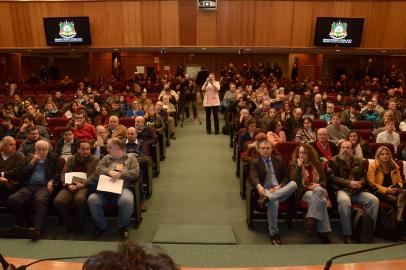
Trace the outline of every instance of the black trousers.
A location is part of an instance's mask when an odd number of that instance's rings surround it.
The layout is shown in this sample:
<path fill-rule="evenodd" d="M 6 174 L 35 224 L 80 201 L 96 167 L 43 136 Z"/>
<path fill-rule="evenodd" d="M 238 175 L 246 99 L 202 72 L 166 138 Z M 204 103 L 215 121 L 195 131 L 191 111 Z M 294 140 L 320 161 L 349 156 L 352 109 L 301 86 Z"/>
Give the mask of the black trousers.
<path fill-rule="evenodd" d="M 33 200 L 34 202 L 35 214 L 34 227 L 42 232 L 44 223 L 48 212 L 48 208 L 50 199 L 50 195 L 47 190 L 47 187 L 42 185 L 28 185 L 30 186 L 23 187 L 10 196 L 9 196 L 7 204 L 9 209 L 14 216 L 16 224 L 20 226 L 30 226 L 30 214 L 26 204 L 28 201 Z"/>
<path fill-rule="evenodd" d="M 213 113 L 214 123 L 215 133 L 219 133 L 219 118 L 218 116 L 219 106 L 213 106 L 209 107 L 205 107 L 206 115 L 206 129 L 207 133 L 211 134 L 211 113 Z"/>

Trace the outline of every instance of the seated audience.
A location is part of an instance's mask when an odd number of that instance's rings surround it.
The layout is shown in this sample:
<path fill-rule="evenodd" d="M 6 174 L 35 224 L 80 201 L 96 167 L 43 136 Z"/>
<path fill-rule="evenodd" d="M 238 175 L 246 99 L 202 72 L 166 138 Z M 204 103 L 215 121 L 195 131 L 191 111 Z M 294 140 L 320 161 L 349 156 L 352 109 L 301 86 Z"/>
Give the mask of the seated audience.
<path fill-rule="evenodd" d="M 295 139 L 296 142 L 305 143 L 315 142 L 316 140 L 316 134 L 313 128 L 312 127 L 312 119 L 309 117 L 304 117 L 303 120 L 302 124 L 302 128 L 299 129 L 296 134 Z"/>
<path fill-rule="evenodd" d="M 396 209 L 397 213 L 396 220 L 398 223 L 400 229 L 404 229 L 404 216 L 406 204 L 406 191 L 403 187 L 403 183 L 400 172 L 399 167 L 392 157 L 391 151 L 386 146 L 382 146 L 377 149 L 373 163 L 369 165 L 367 175 L 369 183 L 377 189 L 375 193 L 379 199 L 388 203 Z M 405 229 L 403 231 L 402 239 L 406 240 Z"/>
<path fill-rule="evenodd" d="M 17 139 L 26 139 L 27 137 L 29 128 L 33 127 L 37 127 L 38 130 L 41 137 L 48 140 L 50 139 L 49 135 L 46 130 L 44 126 L 36 125 L 34 123 L 34 119 L 32 115 L 28 113 L 26 113 L 21 117 L 21 121 L 22 123 L 20 128 L 16 136 Z"/>
<path fill-rule="evenodd" d="M 380 117 L 380 115 L 374 108 L 374 103 L 371 101 L 370 100 L 367 104 L 367 108 L 361 112 L 361 120 L 365 120 L 373 122 L 373 126 L 376 127 L 377 125 L 377 123 Z"/>
<path fill-rule="evenodd" d="M 108 125 L 110 116 L 111 115 L 109 107 L 106 105 L 102 105 L 100 109 L 100 113 L 95 117 L 95 122 L 94 120 L 95 125 Z"/>
<path fill-rule="evenodd" d="M 349 128 L 344 125 L 341 124 L 341 119 L 339 113 L 335 113 L 332 118 L 331 120 L 331 124 L 329 124 L 326 128 L 328 132 L 329 137 L 329 141 L 336 145 L 338 145 L 340 141 L 345 140 L 347 137 L 349 133 Z"/>
<path fill-rule="evenodd" d="M 85 113 L 81 112 L 79 112 L 74 115 L 74 126 L 73 131 L 74 137 L 78 140 L 92 140 L 96 139 L 96 130 L 94 126 L 93 125 L 86 122 L 86 117 Z"/>
<path fill-rule="evenodd" d="M 246 121 L 245 124 L 246 129 L 245 133 L 243 133 L 239 139 L 239 148 L 240 150 L 244 149 L 245 142 L 252 141 L 255 139 L 256 131 L 256 123 L 254 118 L 250 116 L 249 116 Z"/>
<path fill-rule="evenodd" d="M 95 239 L 99 238 L 108 228 L 108 223 L 104 216 L 103 206 L 107 204 L 112 204 L 117 207 L 118 213 L 117 226 L 121 236 L 124 240 L 128 238 L 128 229 L 129 221 L 134 209 L 134 195 L 130 189 L 130 185 L 139 180 L 139 166 L 137 160 L 134 155 L 126 154 L 123 149 L 125 144 L 117 138 L 113 138 L 108 140 L 107 146 L 108 152 L 100 161 L 97 166 L 95 174 L 97 178 L 101 175 L 105 175 L 111 177 L 113 182 L 119 179 L 124 180 L 123 187 L 121 194 L 118 194 L 106 192 L 100 192 L 92 193 L 88 198 L 88 206 L 92 217 L 96 223 L 95 230 L 92 236 Z M 98 183 L 98 179 L 94 181 Z"/>
<path fill-rule="evenodd" d="M 8 136 L 10 136 L 16 138 L 17 134 L 19 130 L 18 127 L 14 126 L 12 122 L 12 119 L 8 116 L 3 114 L 0 118 L 1 122 L 0 129 L 0 140 L 5 137 Z"/>
<path fill-rule="evenodd" d="M 244 152 L 241 153 L 241 160 L 245 161 L 243 162 L 248 162 L 250 163 L 255 160 L 259 158 L 260 158 L 259 147 L 260 142 L 261 142 L 268 139 L 265 133 L 263 132 L 258 132 L 255 137 L 255 141 L 252 143 L 247 145 L 247 147 Z"/>
<path fill-rule="evenodd" d="M 155 130 L 152 128 L 145 125 L 145 121 L 144 117 L 140 116 L 137 116 L 135 119 L 135 127 L 137 131 L 138 135 L 138 137 L 150 145 L 153 145 L 157 143 L 158 141 L 158 136 Z"/>
<path fill-rule="evenodd" d="M 157 113 L 154 105 L 150 105 L 144 117 L 146 126 L 154 128 L 157 131 L 162 131 L 164 128 L 164 124 L 161 118 Z M 176 139 L 174 135 L 175 134 L 171 134 L 172 139 Z"/>
<path fill-rule="evenodd" d="M 313 120 L 315 119 L 314 108 L 312 104 L 308 103 L 306 105 L 305 103 L 304 110 L 304 114 L 302 116 L 303 119 L 307 117 Z"/>
<path fill-rule="evenodd" d="M 35 127 L 30 127 L 28 130 L 28 135 L 26 139 L 22 141 L 20 146 L 18 150 L 18 152 L 26 156 L 30 156 L 34 155 L 35 151 L 35 143 L 41 139 L 40 135 L 38 128 L 38 127 L 33 126 Z M 49 151 L 52 151 L 52 145 L 47 141 L 49 145 Z M 42 140 L 46 140 L 44 139 L 42 139 Z"/>
<path fill-rule="evenodd" d="M 330 185 L 336 196 L 341 225 L 345 244 L 352 243 L 351 203 L 352 202 L 356 202 L 362 205 L 366 210 L 368 214 L 372 219 L 375 227 L 377 218 L 379 205 L 379 199 L 367 191 L 367 180 L 365 176 L 365 170 L 363 164 L 363 159 L 353 156 L 352 142 L 344 140 L 339 145 L 340 150 L 338 155 L 334 156 L 328 163 L 327 174 L 330 178 Z"/>
<path fill-rule="evenodd" d="M 24 168 L 25 162 L 25 157 L 20 153 L 16 152 L 16 143 L 14 138 L 10 136 L 5 136 L 0 142 L 0 150 L 1 154 L 0 159 L 0 201 L 3 201 L 5 199 L 17 189 L 22 179 L 21 176 L 22 169 Z"/>
<path fill-rule="evenodd" d="M 328 194 L 326 190 L 327 186 L 327 182 L 325 174 L 321 167 L 318 156 L 314 149 L 309 144 L 300 144 L 295 150 L 292 157 L 290 172 L 290 179 L 295 180 L 298 187 L 296 196 L 297 200 L 302 200 L 308 204 L 308 208 L 305 220 L 305 229 L 307 234 L 312 234 L 315 228 L 321 243 L 326 244 L 332 244 L 327 234 L 332 231 L 331 228 L 327 208 L 329 204 Z"/>
<path fill-rule="evenodd" d="M 271 142 L 273 146 L 280 142 L 285 142 L 286 140 L 286 136 L 284 132 L 285 131 L 282 131 L 283 126 L 281 121 L 276 119 L 276 120 L 271 121 L 269 125 L 269 130 L 267 133 L 267 140 Z"/>
<path fill-rule="evenodd" d="M 71 127 L 67 127 L 63 132 L 63 137 L 59 139 L 56 145 L 55 146 L 54 152 L 57 156 L 66 160 L 71 156 L 77 153 L 78 146 L 78 142 L 79 142 L 74 136 L 73 131 Z"/>
<path fill-rule="evenodd" d="M 53 205 L 62 218 L 68 232 L 82 232 L 86 224 L 87 212 L 87 197 L 88 191 L 87 187 L 94 178 L 94 173 L 99 160 L 98 158 L 91 154 L 91 146 L 90 142 L 85 140 L 78 143 L 78 151 L 68 158 L 66 163 L 61 173 L 61 180 L 63 187 L 54 200 Z M 65 173 L 69 173 L 71 172 L 82 172 L 86 173 L 87 177 L 86 179 L 72 179 L 72 183 L 65 183 Z"/>
<path fill-rule="evenodd" d="M 302 127 L 302 110 L 299 108 L 295 108 L 291 117 L 285 121 L 284 125 L 284 129 L 286 133 L 286 136 L 287 140 L 292 141 L 294 140 L 296 132 Z"/>
<path fill-rule="evenodd" d="M 292 116 L 292 112 L 291 107 L 289 103 L 290 102 L 285 102 L 283 105 L 282 109 L 279 115 L 279 119 L 283 122 L 285 122 Z"/>
<path fill-rule="evenodd" d="M 326 104 L 324 100 L 323 101 L 323 96 L 321 94 L 317 93 L 316 95 L 315 93 L 313 105 L 315 114 L 319 117 L 321 115 L 325 114 L 326 112 Z"/>
<path fill-rule="evenodd" d="M 117 99 L 113 101 L 112 105 L 112 109 L 110 115 L 113 116 L 113 115 L 119 117 L 117 118 L 124 117 L 126 115 L 124 110 L 121 108 L 119 100 L 117 100 Z"/>
<path fill-rule="evenodd" d="M 42 113 L 38 112 L 36 108 L 32 105 L 28 105 L 26 108 L 27 113 L 29 113 L 33 116 L 34 120 L 34 124 L 37 125 L 45 127 L 46 125 L 46 121 L 44 115 Z"/>
<path fill-rule="evenodd" d="M 400 136 L 395 130 L 395 122 L 392 120 L 387 120 L 385 123 L 385 131 L 382 132 L 377 135 L 376 139 L 376 143 L 388 143 L 393 144 L 395 152 L 396 153 L 397 152 L 397 148 L 400 143 Z"/>
<path fill-rule="evenodd" d="M 315 142 L 310 142 L 309 144 L 315 149 L 319 156 L 320 161 L 324 169 L 327 165 L 327 162 L 334 156 L 338 154 L 338 149 L 336 145 L 332 143 L 329 142 L 328 137 L 328 133 L 326 128 L 321 128 L 317 130 L 317 138 Z"/>
<path fill-rule="evenodd" d="M 370 149 L 369 148 L 368 142 L 364 141 L 356 130 L 351 130 L 348 135 L 346 139 L 352 143 L 353 154 L 354 156 L 362 159 L 366 158 L 366 159 L 370 157 L 371 153 Z"/>
<path fill-rule="evenodd" d="M 346 126 L 350 128 L 353 128 L 353 122 L 356 121 L 361 120 L 361 116 L 359 111 L 360 109 L 360 105 L 359 107 L 358 103 L 353 102 L 355 103 L 351 103 L 350 108 L 344 110 L 341 114 L 341 123 Z"/>
<path fill-rule="evenodd" d="M 333 117 L 334 109 L 335 107 L 333 103 L 329 102 L 328 102 L 326 106 L 326 112 L 327 113 L 320 115 L 319 119 L 325 121 L 329 124 L 331 123 L 332 115 Z"/>
<path fill-rule="evenodd" d="M 288 172 L 282 158 L 280 156 L 273 154 L 273 147 L 271 143 L 267 141 L 262 141 L 259 145 L 259 150 L 261 157 L 256 160 L 251 166 L 250 171 L 250 179 L 251 185 L 257 189 L 258 193 L 261 197 L 265 197 L 268 201 L 266 202 L 269 230 L 271 243 L 274 245 L 280 245 L 281 243 L 278 227 L 278 213 L 279 203 L 284 201 L 293 195 L 297 188 L 297 185 L 295 181 L 289 180 Z"/>
<path fill-rule="evenodd" d="M 45 119 L 46 118 L 51 118 L 58 117 L 59 115 L 59 111 L 56 105 L 52 102 L 48 102 L 45 107 L 44 112 Z"/>
<path fill-rule="evenodd" d="M 127 111 L 126 116 L 132 118 L 134 118 L 138 116 L 144 116 L 144 112 L 140 103 L 136 100 L 132 103 L 132 108 L 128 110 Z"/>
<path fill-rule="evenodd" d="M 14 216 L 16 224 L 20 228 L 26 228 L 31 225 L 29 209 L 26 208 L 26 203 L 34 198 L 35 217 L 34 222 L 34 227 L 30 227 L 26 229 L 30 238 L 35 239 L 42 238 L 43 226 L 47 215 L 49 203 L 51 198 L 51 194 L 53 190 L 53 184 L 57 184 L 59 180 L 59 160 L 56 155 L 49 151 L 49 143 L 44 140 L 38 140 L 35 145 L 35 153 L 22 171 L 22 177 L 23 181 L 20 188 L 13 194 L 9 196 L 7 204 L 10 211 Z"/>
<path fill-rule="evenodd" d="M 113 138 L 117 138 L 122 139 L 126 138 L 126 136 L 127 128 L 123 125 L 119 123 L 119 119 L 116 115 L 112 115 L 109 119 L 108 129 L 109 133 L 109 137 Z"/>
<path fill-rule="evenodd" d="M 96 134 L 97 136 L 95 141 L 94 142 L 92 152 L 96 157 L 101 158 L 107 154 L 108 153 L 107 148 L 107 144 L 109 136 L 109 135 L 108 131 L 106 127 L 102 125 L 98 125 L 96 128 Z"/>

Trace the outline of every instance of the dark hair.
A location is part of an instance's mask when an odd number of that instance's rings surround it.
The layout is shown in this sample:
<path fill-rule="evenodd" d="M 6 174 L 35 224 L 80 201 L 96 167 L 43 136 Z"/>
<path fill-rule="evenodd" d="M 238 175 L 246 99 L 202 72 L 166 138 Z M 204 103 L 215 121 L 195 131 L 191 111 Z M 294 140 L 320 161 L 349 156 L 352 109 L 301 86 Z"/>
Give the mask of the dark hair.
<path fill-rule="evenodd" d="M 247 128 L 252 124 L 256 124 L 256 122 L 255 118 L 254 118 L 250 116 L 248 116 L 244 123 L 246 128 Z"/>
<path fill-rule="evenodd" d="M 121 254 L 111 251 L 103 251 L 98 254 L 90 257 L 83 265 L 82 269 L 85 270 L 112 270 L 110 269 L 119 270 L 124 270 L 128 269 L 124 266 Z"/>
<path fill-rule="evenodd" d="M 39 129 L 35 126 L 28 128 L 27 132 L 28 131 L 29 134 L 31 131 L 38 130 L 39 132 Z"/>
<path fill-rule="evenodd" d="M 33 122 L 34 122 L 34 118 L 32 114 L 28 113 L 26 113 L 22 115 L 21 120 L 22 121 L 24 121 L 24 119 L 27 119 Z"/>
<path fill-rule="evenodd" d="M 3 122 L 10 121 L 12 120 L 9 115 L 5 114 L 3 114 L 0 116 L 0 120 L 1 118 Z"/>
<path fill-rule="evenodd" d="M 90 148 L 92 145 L 90 141 L 86 139 L 83 139 L 79 141 L 78 146 L 79 148 L 81 144 L 89 144 Z"/>
<path fill-rule="evenodd" d="M 63 131 L 63 135 L 64 134 L 67 132 L 73 132 L 73 128 L 69 125 L 66 127 L 65 128 Z"/>
<path fill-rule="evenodd" d="M 306 120 L 310 122 L 312 125 L 313 119 L 310 117 L 306 117 L 302 118 L 302 127 L 303 125 Z"/>
<path fill-rule="evenodd" d="M 275 132 L 277 124 L 282 121 L 278 120 L 280 119 L 272 119 L 269 124 L 269 130 L 273 132 Z"/>

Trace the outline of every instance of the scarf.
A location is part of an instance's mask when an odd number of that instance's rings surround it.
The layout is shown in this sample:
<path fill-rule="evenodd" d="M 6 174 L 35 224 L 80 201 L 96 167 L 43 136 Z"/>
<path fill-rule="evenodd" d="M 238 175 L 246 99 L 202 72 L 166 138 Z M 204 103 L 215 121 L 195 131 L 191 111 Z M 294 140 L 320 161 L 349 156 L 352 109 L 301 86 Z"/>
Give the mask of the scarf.
<path fill-rule="evenodd" d="M 323 157 L 324 157 L 329 160 L 332 158 L 332 154 L 330 149 L 330 145 L 331 144 L 327 143 L 327 149 L 325 150 L 323 146 L 321 144 L 319 140 L 316 141 L 316 146 L 321 153 Z"/>
<path fill-rule="evenodd" d="M 310 165 L 306 165 L 302 166 L 302 182 L 303 186 L 307 187 L 311 185 L 313 183 L 319 183 L 319 174 L 316 169 L 313 165 L 309 164 Z"/>

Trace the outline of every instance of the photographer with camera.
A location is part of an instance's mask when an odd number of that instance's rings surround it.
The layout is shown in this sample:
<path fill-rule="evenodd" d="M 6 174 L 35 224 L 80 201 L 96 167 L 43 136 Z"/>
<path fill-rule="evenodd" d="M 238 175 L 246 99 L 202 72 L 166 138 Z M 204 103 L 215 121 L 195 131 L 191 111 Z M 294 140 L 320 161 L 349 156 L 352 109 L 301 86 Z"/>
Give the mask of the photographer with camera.
<path fill-rule="evenodd" d="M 193 120 L 196 124 L 198 120 L 197 118 L 198 116 L 196 104 L 196 86 L 193 80 L 188 78 L 186 78 L 183 83 L 183 86 L 180 94 L 181 104 L 182 113 L 185 113 L 186 117 L 186 121 L 188 120 L 192 121 Z M 190 103 L 192 107 L 193 117 L 193 118 L 194 119 L 190 118 L 190 113 L 189 109 Z M 183 120 L 183 116 L 182 114 L 182 118 Z"/>
<path fill-rule="evenodd" d="M 220 103 L 219 90 L 220 92 L 220 83 L 215 80 L 215 73 L 210 73 L 208 78 L 202 87 L 202 89 L 205 93 L 203 103 L 204 108 L 205 106 L 206 116 L 206 128 L 207 134 L 211 134 L 211 113 L 213 112 L 214 123 L 215 129 L 215 134 L 218 135 L 219 133 L 219 121 L 218 114 Z"/>

